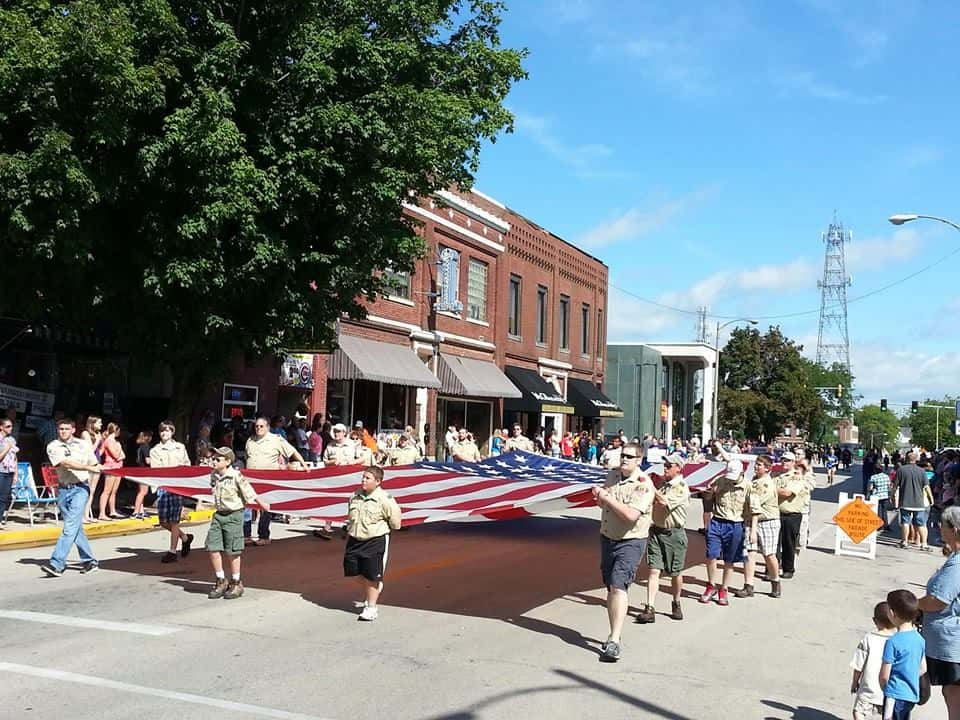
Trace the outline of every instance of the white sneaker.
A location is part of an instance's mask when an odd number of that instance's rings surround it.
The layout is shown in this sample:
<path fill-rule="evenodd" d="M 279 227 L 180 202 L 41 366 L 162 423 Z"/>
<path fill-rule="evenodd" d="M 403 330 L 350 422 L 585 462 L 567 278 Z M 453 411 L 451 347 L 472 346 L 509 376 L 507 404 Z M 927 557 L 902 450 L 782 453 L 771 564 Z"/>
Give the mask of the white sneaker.
<path fill-rule="evenodd" d="M 378 615 L 378 610 L 377 606 L 370 606 L 368 605 L 363 608 L 357 620 L 364 621 L 372 621 L 377 619 Z"/>

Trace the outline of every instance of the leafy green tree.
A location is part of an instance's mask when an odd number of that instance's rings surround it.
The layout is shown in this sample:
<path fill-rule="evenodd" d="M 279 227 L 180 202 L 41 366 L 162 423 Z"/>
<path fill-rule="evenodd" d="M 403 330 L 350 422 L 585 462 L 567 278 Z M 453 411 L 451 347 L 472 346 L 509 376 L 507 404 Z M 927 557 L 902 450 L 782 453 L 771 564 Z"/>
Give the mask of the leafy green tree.
<path fill-rule="evenodd" d="M 424 247 L 402 214 L 402 202 L 447 186 L 470 184 L 482 143 L 513 127 L 503 102 L 513 83 L 524 77 L 523 52 L 501 47 L 498 29 L 504 4 L 493 0 L 80 0 L 69 2 L 25 0 L 0 4 L 0 225 L 3 229 L 4 261 L 0 265 L 0 307 L 29 319 L 83 331 L 108 318 L 115 342 L 138 357 L 167 363 L 175 373 L 174 411 L 185 414 L 205 385 L 238 353 L 274 354 L 291 347 L 329 344 L 340 314 L 362 315 L 358 298 L 375 297 L 381 288 L 378 271 L 388 266 L 407 270 Z"/>
<path fill-rule="evenodd" d="M 951 425 L 956 418 L 955 413 L 955 405 L 956 399 L 949 396 L 939 400 L 927 399 L 922 401 L 917 413 L 908 413 L 905 418 L 906 424 L 911 430 L 913 444 L 929 449 L 936 449 L 938 437 L 937 430 L 937 410 L 933 407 L 922 407 L 938 405 L 943 407 L 939 412 L 939 446 L 956 446 L 958 439 L 952 432 Z"/>
<path fill-rule="evenodd" d="M 859 431 L 859 437 L 861 444 L 867 447 L 885 448 L 891 451 L 894 449 L 900 425 L 900 419 L 893 413 L 889 411 L 885 412 L 880 409 L 879 405 L 868 405 L 854 412 L 854 419 Z"/>

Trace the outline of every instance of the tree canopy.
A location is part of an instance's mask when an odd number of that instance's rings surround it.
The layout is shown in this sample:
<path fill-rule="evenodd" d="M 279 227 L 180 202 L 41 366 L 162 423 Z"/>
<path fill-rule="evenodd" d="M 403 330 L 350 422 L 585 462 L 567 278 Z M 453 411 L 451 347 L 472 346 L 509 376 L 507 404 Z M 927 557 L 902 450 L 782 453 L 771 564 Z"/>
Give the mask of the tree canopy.
<path fill-rule="evenodd" d="M 881 410 L 880 405 L 868 405 L 854 412 L 854 419 L 859 431 L 859 438 L 862 446 L 879 448 L 885 447 L 889 450 L 895 449 L 901 420 L 893 412 Z"/>
<path fill-rule="evenodd" d="M 173 368 L 180 393 L 197 390 L 235 352 L 276 353 L 285 348 L 330 343 L 336 318 L 363 313 L 356 299 L 375 296 L 380 289 L 377 271 L 385 267 L 408 268 L 424 248 L 402 212 L 403 201 L 454 185 L 470 186 L 482 143 L 513 127 L 503 102 L 512 85 L 524 76 L 524 51 L 501 47 L 498 29 L 504 5 L 494 0 L 221 0 L 23 0 L 0 8 L 0 219 L 6 247 L 0 270 L 0 307 L 30 320 L 87 330 L 93 319 L 116 318 L 110 328 L 118 345 L 142 357 L 161 359 Z"/>
<path fill-rule="evenodd" d="M 755 327 L 735 329 L 720 355 L 720 381 L 719 410 L 721 431 L 729 431 L 747 437 L 772 439 L 791 423 L 807 431 L 812 441 L 823 441 L 831 416 L 845 416 L 852 411 L 853 398 L 847 393 L 837 398 L 833 392 L 816 389 L 842 386 L 849 390 L 853 379 L 839 364 L 827 369 L 802 356 L 803 347 L 783 335 L 779 327 L 771 327 L 763 335 Z"/>
<path fill-rule="evenodd" d="M 951 427 L 952 423 L 956 419 L 955 412 L 955 406 L 956 398 L 948 396 L 942 399 L 928 399 L 921 401 L 917 413 L 907 412 L 903 423 L 911 429 L 911 439 L 914 445 L 926 448 L 931 450 L 938 449 L 938 437 L 940 447 L 960 445 L 960 438 L 953 434 Z M 939 437 L 937 431 L 937 409 L 931 406 L 941 406 L 939 413 Z"/>

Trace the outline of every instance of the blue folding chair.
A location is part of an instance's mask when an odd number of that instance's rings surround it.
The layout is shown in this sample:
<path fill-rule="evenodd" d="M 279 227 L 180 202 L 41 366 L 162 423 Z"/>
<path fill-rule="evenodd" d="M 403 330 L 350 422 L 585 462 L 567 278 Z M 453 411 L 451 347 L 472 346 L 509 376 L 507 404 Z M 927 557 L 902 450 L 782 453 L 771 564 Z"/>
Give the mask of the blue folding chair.
<path fill-rule="evenodd" d="M 56 497 L 49 494 L 49 489 L 45 486 L 38 495 L 30 463 L 19 462 L 17 476 L 12 487 L 10 508 L 17 503 L 26 504 L 31 527 L 35 525 L 34 508 L 43 508 L 49 505 L 53 506 L 56 521 L 59 522 L 59 509 Z M 10 509 L 6 507 L 4 514 Z"/>

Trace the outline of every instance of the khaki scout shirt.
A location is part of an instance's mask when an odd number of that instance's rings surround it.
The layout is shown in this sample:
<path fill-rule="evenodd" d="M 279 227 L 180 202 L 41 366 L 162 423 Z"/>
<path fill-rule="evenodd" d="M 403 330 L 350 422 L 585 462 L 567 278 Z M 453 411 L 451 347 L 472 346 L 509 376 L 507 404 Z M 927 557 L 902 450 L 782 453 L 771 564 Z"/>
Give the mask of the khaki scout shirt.
<path fill-rule="evenodd" d="M 690 490 L 681 475 L 674 478 L 661 487 L 661 493 L 666 497 L 667 507 L 654 502 L 652 506 L 652 521 L 654 526 L 665 529 L 685 528 L 688 506 L 690 498 Z"/>
<path fill-rule="evenodd" d="M 535 452 L 534 442 L 522 434 L 520 436 L 508 438 L 505 444 L 505 452 L 520 450 L 530 452 Z"/>
<path fill-rule="evenodd" d="M 149 454 L 150 466 L 154 468 L 161 468 L 182 466 L 191 464 L 185 447 L 182 443 L 172 440 L 166 443 L 159 443 L 152 448 Z"/>
<path fill-rule="evenodd" d="M 246 468 L 251 469 L 257 469 L 261 470 L 281 468 L 281 458 L 290 458 L 296 451 L 294 447 L 280 436 L 269 432 L 262 438 L 251 437 L 246 441 Z"/>
<path fill-rule="evenodd" d="M 215 508 L 219 511 L 236 511 L 244 509 L 244 505 L 256 502 L 257 496 L 249 482 L 239 471 L 233 468 L 228 468 L 223 475 L 219 475 L 215 472 L 211 473 L 210 481 Z"/>
<path fill-rule="evenodd" d="M 323 460 L 326 465 L 351 465 L 358 464 L 357 453 L 357 446 L 353 443 L 345 440 L 343 443 L 332 443 L 327 446 L 323 454 Z"/>
<path fill-rule="evenodd" d="M 749 499 L 749 515 L 758 515 L 761 520 L 779 519 L 779 499 L 777 493 L 777 481 L 768 474 L 759 478 L 753 477 Z"/>
<path fill-rule="evenodd" d="M 610 492 L 614 499 L 640 512 L 640 516 L 635 523 L 629 523 L 607 506 L 602 507 L 600 532 L 605 537 L 612 540 L 637 539 L 648 537 L 655 489 L 648 476 L 639 470 L 632 475 L 624 478 L 619 468 L 609 472 L 603 487 Z"/>
<path fill-rule="evenodd" d="M 804 477 L 794 471 L 783 474 L 777 478 L 778 488 L 784 489 L 791 492 L 793 496 L 786 498 L 779 499 L 779 509 L 782 514 L 791 514 L 803 512 L 805 504 L 809 502 L 810 490 L 808 485 Z"/>
<path fill-rule="evenodd" d="M 401 525 L 401 510 L 396 501 L 379 486 L 369 494 L 365 495 L 362 489 L 356 491 L 348 503 L 348 514 L 347 531 L 350 536 L 358 540 L 366 540 L 388 534 L 392 530 L 398 530 Z"/>
<path fill-rule="evenodd" d="M 816 478 L 813 472 L 809 472 L 804 477 L 804 481 L 806 482 L 809 492 L 805 495 L 804 506 L 802 512 L 805 513 L 809 513 L 811 508 L 812 493 L 816 486 Z"/>
<path fill-rule="evenodd" d="M 417 462 L 420 458 L 420 454 L 417 447 L 408 444 L 406 446 L 394 449 L 390 455 L 390 465 L 409 465 Z"/>
<path fill-rule="evenodd" d="M 714 516 L 720 519 L 739 522 L 743 520 L 750 484 L 742 475 L 736 480 L 729 479 L 724 476 L 713 481 L 712 486 L 714 493 Z"/>
<path fill-rule="evenodd" d="M 57 439 L 47 444 L 47 452 L 51 465 L 57 468 L 58 483 L 63 486 L 89 482 L 89 471 L 68 469 L 61 464 L 63 460 L 68 458 L 73 461 L 88 465 L 95 465 L 99 464 L 90 442 L 77 437 L 73 437 L 65 442 Z"/>
<path fill-rule="evenodd" d="M 459 441 L 454 443 L 451 449 L 451 453 L 455 460 L 470 462 L 478 462 L 481 460 L 479 451 L 475 443 L 469 440 Z"/>

